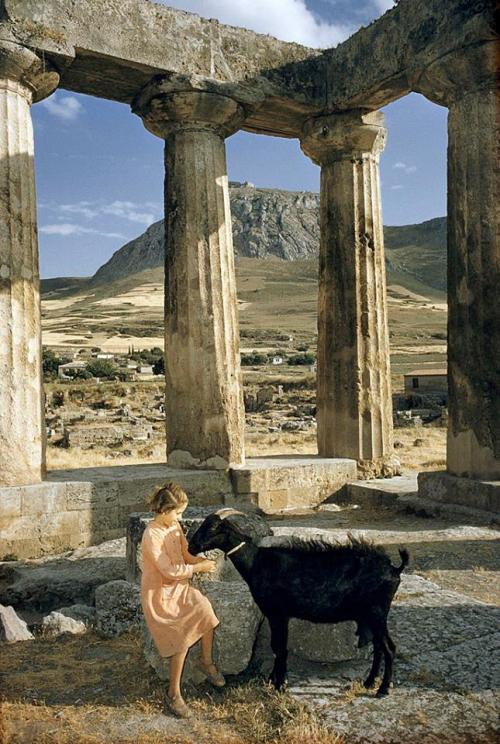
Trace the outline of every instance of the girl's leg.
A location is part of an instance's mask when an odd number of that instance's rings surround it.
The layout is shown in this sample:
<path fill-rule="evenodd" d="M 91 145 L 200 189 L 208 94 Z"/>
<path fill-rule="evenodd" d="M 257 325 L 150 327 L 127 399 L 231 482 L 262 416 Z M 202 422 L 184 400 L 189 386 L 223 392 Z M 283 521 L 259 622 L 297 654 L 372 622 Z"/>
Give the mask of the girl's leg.
<path fill-rule="evenodd" d="M 223 687 L 225 684 L 224 676 L 219 672 L 212 659 L 212 650 L 214 631 L 215 630 L 211 629 L 201 637 L 201 648 L 200 667 L 207 676 L 208 681 L 213 685 L 217 687 Z"/>
<path fill-rule="evenodd" d="M 172 699 L 177 697 L 181 697 L 180 683 L 185 660 L 187 655 L 187 649 L 170 657 L 169 676 L 169 685 L 168 696 Z"/>
<path fill-rule="evenodd" d="M 207 667 L 213 664 L 212 655 L 212 649 L 214 632 L 213 627 L 203 635 L 201 639 L 201 659 L 203 666 Z"/>

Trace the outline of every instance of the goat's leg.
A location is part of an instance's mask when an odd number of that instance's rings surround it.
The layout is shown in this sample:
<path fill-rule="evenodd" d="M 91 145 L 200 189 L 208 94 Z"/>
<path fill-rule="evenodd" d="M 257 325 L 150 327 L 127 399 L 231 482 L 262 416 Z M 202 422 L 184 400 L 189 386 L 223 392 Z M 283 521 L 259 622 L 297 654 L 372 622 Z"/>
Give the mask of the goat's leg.
<path fill-rule="evenodd" d="M 385 632 L 383 638 L 382 646 L 384 657 L 384 673 L 382 682 L 377 692 L 377 698 L 388 694 L 390 684 L 391 684 L 393 672 L 393 662 L 395 654 L 395 646 L 388 633 L 387 628 L 385 628 Z"/>
<path fill-rule="evenodd" d="M 280 617 L 274 616 L 268 618 L 271 631 L 271 647 L 275 657 L 274 665 L 269 680 L 276 689 L 282 689 L 286 683 L 287 665 L 288 620 L 288 617 Z"/>
<path fill-rule="evenodd" d="M 366 689 L 373 687 L 376 679 L 379 673 L 383 654 L 382 640 L 377 632 L 373 637 L 373 660 L 370 672 L 363 684 Z"/>

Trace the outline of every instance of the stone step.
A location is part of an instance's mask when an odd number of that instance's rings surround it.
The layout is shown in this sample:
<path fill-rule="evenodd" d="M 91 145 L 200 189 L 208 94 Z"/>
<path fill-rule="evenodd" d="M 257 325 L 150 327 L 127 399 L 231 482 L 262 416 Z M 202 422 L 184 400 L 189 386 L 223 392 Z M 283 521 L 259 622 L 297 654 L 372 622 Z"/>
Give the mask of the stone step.
<path fill-rule="evenodd" d="M 387 506 L 395 505 L 401 496 L 418 496 L 417 473 L 412 473 L 390 478 L 363 480 L 348 483 L 341 493 L 338 497 L 339 502 L 355 504 L 368 507 Z"/>

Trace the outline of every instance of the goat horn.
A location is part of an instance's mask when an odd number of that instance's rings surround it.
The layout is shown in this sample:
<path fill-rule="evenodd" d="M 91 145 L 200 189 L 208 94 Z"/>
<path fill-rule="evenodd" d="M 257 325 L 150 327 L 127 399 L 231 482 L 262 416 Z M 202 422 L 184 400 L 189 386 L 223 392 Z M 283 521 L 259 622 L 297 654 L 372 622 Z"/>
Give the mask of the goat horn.
<path fill-rule="evenodd" d="M 223 508 L 214 513 L 222 520 L 230 516 L 235 515 L 243 515 L 244 517 L 244 513 L 229 507 L 227 508 Z"/>

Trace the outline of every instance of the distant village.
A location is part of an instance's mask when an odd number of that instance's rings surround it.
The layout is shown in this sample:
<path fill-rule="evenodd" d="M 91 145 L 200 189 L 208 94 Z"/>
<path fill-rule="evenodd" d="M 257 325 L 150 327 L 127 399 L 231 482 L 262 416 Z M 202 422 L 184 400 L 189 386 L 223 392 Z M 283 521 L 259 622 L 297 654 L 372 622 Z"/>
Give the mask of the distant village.
<path fill-rule="evenodd" d="M 164 351 L 158 347 L 147 350 L 135 350 L 131 346 L 127 353 L 112 353 L 97 347 L 90 347 L 60 351 L 44 347 L 43 356 L 43 366 L 44 378 L 46 382 L 57 380 L 74 382 L 78 380 L 118 380 L 124 382 L 132 382 L 144 380 L 159 379 L 164 376 Z M 291 354 L 282 352 L 267 354 L 255 350 L 250 353 L 241 354 L 241 366 L 287 365 L 307 367 L 312 374 L 316 372 L 316 357 L 304 347 L 296 353 Z"/>

